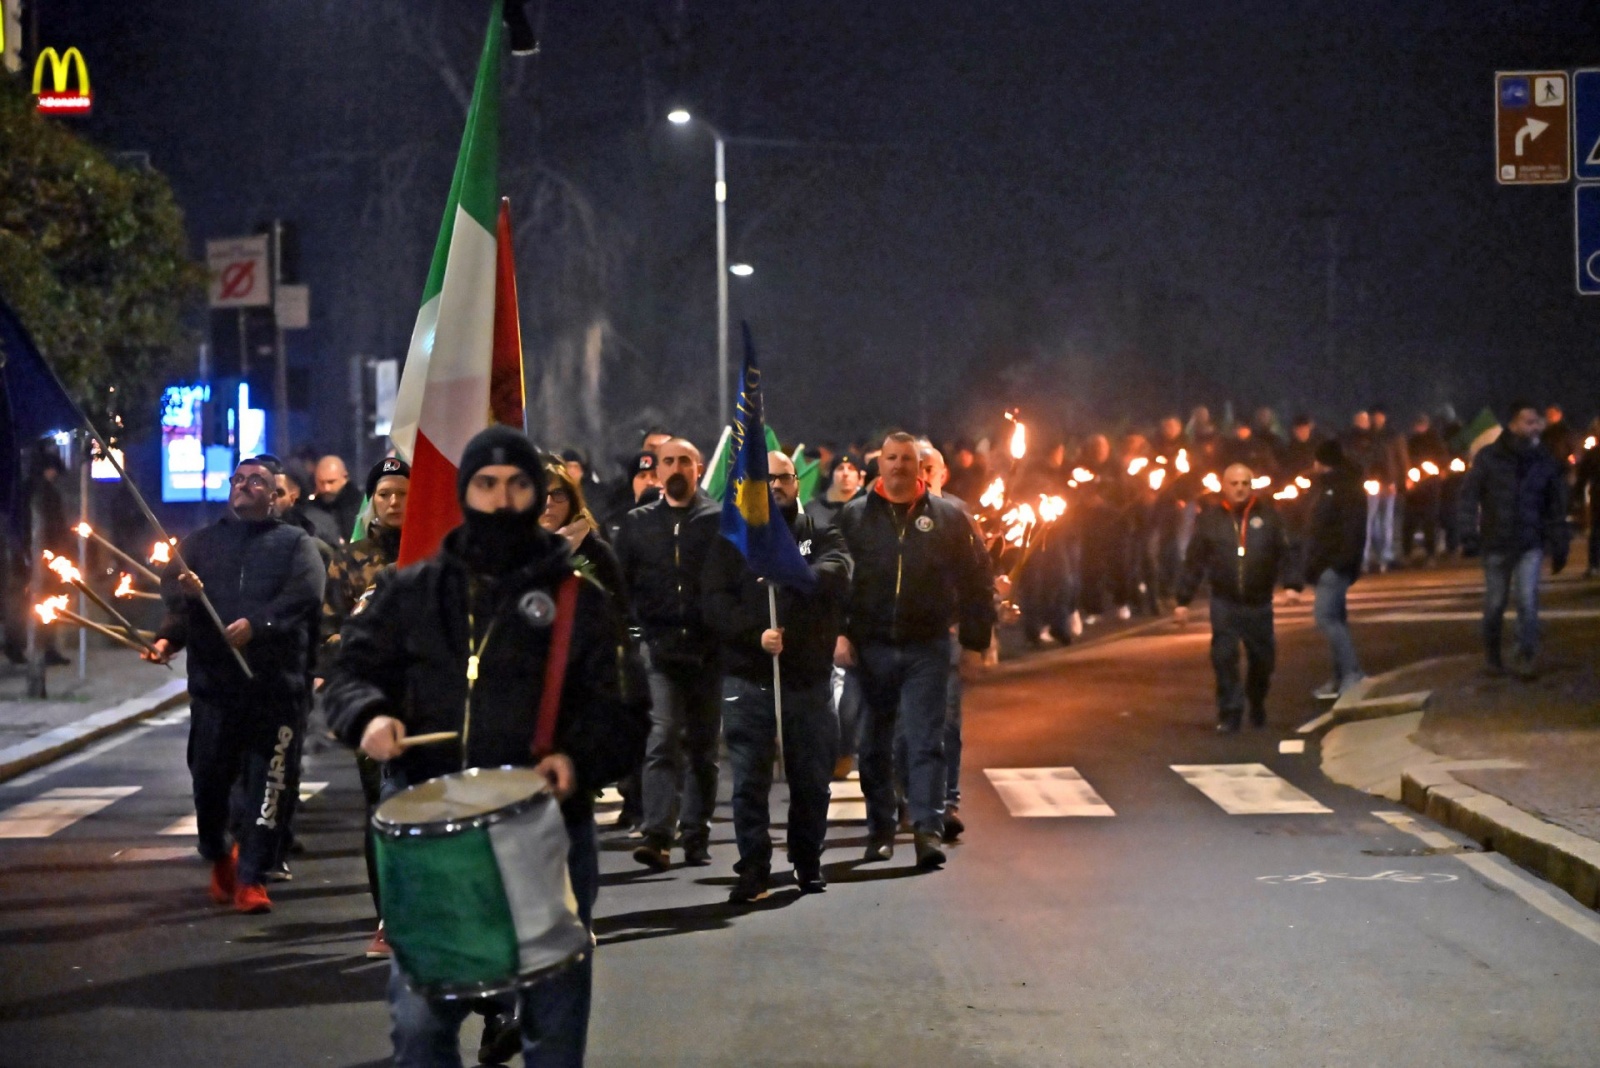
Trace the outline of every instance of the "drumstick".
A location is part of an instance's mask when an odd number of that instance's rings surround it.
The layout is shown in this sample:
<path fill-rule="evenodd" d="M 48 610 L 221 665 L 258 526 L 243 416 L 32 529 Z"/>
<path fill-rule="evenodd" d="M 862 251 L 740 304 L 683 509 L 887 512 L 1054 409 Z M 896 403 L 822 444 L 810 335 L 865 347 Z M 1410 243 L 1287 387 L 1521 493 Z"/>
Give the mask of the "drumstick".
<path fill-rule="evenodd" d="M 442 732 L 429 733 L 405 737 L 398 742 L 398 746 L 402 751 L 415 746 L 434 744 L 454 740 L 459 737 L 459 732 L 446 731 Z"/>

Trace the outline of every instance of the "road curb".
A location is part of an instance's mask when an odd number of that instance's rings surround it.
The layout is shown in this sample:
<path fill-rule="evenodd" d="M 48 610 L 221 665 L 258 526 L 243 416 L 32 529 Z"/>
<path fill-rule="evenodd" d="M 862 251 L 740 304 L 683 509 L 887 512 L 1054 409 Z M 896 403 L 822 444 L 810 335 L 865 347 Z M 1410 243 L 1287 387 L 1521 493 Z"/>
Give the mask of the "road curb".
<path fill-rule="evenodd" d="M 186 679 L 174 679 L 144 694 L 0 751 L 0 782 L 6 781 L 81 749 L 106 736 L 161 712 L 185 703 L 188 699 Z"/>
<path fill-rule="evenodd" d="M 1502 799 L 1459 782 L 1448 769 L 1427 765 L 1403 770 L 1401 778 L 1402 802 L 1438 823 L 1450 827 L 1548 880 L 1591 909 L 1600 909 L 1600 843 L 1526 813 Z"/>

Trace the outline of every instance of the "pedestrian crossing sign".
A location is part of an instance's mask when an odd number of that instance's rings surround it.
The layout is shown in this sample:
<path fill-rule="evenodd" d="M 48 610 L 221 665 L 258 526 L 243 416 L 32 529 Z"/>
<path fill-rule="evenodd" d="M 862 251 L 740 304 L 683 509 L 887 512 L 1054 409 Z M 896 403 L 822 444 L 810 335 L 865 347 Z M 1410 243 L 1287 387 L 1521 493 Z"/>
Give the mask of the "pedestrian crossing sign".
<path fill-rule="evenodd" d="M 1578 181 L 1600 181 L 1600 68 L 1574 71 L 1573 86 L 1574 168 Z"/>

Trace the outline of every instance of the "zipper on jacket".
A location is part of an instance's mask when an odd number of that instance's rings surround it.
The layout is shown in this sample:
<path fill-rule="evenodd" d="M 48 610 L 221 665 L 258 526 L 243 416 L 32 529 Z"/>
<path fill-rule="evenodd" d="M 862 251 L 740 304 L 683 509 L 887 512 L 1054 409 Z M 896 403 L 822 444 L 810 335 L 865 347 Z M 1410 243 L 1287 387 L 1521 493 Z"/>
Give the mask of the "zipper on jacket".
<path fill-rule="evenodd" d="M 903 524 L 897 524 L 897 558 L 896 577 L 891 622 L 891 641 L 898 641 L 899 636 L 898 625 L 898 615 L 902 585 L 905 538 L 911 523 L 911 516 L 917 502 L 912 502 Z M 894 514 L 893 504 L 891 501 L 891 518 Z"/>

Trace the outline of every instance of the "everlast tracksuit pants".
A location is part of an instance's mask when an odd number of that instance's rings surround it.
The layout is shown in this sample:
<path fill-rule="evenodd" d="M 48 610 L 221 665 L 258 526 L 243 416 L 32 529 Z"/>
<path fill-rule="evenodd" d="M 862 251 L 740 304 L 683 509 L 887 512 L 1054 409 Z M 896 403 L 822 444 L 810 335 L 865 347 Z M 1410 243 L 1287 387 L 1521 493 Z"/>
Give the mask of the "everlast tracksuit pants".
<path fill-rule="evenodd" d="M 206 700 L 192 699 L 188 752 L 198 829 L 199 853 L 208 860 L 218 860 L 228 852 L 230 834 L 239 846 L 238 882 L 242 885 L 261 884 L 264 872 L 280 858 L 297 789 L 307 709 L 297 704 L 251 708 L 219 705 Z"/>

